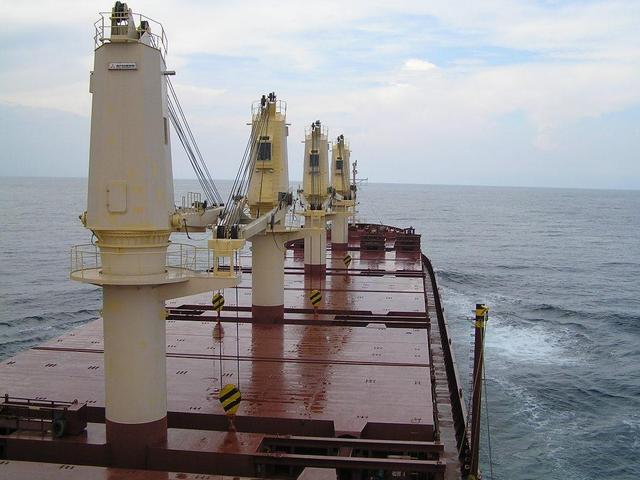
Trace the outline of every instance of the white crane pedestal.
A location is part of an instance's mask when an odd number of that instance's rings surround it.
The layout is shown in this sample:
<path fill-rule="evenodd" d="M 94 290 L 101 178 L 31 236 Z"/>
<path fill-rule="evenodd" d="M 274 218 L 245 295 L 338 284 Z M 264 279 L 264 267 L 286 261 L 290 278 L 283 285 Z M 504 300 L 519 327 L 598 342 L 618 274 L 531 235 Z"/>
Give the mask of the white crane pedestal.
<path fill-rule="evenodd" d="M 262 323 L 281 323 L 284 318 L 284 262 L 285 250 L 284 243 L 290 237 L 286 231 L 281 233 L 268 231 L 249 238 L 252 244 L 252 314 L 254 321 Z"/>
<path fill-rule="evenodd" d="M 103 286 L 103 300 L 106 427 L 107 441 L 112 459 L 116 464 L 133 467 L 141 465 L 147 447 L 166 443 L 167 430 L 166 379 L 166 327 L 164 301 L 156 287 L 152 285 L 133 286 Z"/>
<path fill-rule="evenodd" d="M 304 264 L 305 274 L 316 275 L 322 275 L 326 274 L 326 239 L 327 235 L 326 228 L 326 212 L 323 210 L 308 210 L 304 213 L 305 217 L 305 224 L 303 229 L 304 237 Z"/>
<path fill-rule="evenodd" d="M 342 252 L 346 252 L 348 248 L 348 219 L 351 214 L 350 212 L 338 211 L 334 211 L 334 215 L 332 216 L 331 233 L 331 247 L 332 251 Z"/>

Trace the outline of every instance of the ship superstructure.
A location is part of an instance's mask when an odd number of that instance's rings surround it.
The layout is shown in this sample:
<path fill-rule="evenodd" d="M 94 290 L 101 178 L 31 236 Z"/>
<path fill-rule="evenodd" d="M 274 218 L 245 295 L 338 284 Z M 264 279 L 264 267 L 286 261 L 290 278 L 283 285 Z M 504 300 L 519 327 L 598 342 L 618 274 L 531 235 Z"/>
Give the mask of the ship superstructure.
<path fill-rule="evenodd" d="M 286 104 L 269 92 L 251 107 L 250 138 L 229 198 L 223 205 L 203 173 L 204 194 L 216 205 L 204 205 L 198 197 L 177 208 L 173 202 L 170 125 L 183 138 L 166 66 L 166 38 L 161 28 L 117 1 L 113 10 L 102 19 L 91 82 L 93 96 L 88 208 L 81 220 L 97 239 L 95 243 L 73 248 L 71 278 L 103 287 L 102 318 L 0 363 L 0 478 L 212 478 L 217 474 L 239 478 L 365 479 L 378 478 L 455 479 L 476 476 L 477 451 L 468 439 L 478 437 L 479 411 L 471 435 L 434 271 L 414 230 L 352 222 L 355 211 L 355 167 L 351 168 L 349 143 L 340 134 L 329 150 L 328 131 L 318 120 L 306 131 L 303 187 L 298 193 L 304 219 L 303 228 L 286 224 L 294 204 L 288 177 Z M 206 249 L 171 242 L 171 233 L 207 224 L 212 232 Z M 486 312 L 479 308 L 475 328 L 483 328 Z"/>

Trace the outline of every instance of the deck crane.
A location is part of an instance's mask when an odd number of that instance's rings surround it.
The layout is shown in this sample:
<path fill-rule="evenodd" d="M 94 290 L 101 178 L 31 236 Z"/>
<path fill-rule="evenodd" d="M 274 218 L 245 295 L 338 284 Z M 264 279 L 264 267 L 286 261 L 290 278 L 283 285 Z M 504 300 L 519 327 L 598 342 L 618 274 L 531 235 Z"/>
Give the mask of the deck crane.
<path fill-rule="evenodd" d="M 302 214 L 305 219 L 304 233 L 305 272 L 313 275 L 326 273 L 326 223 L 331 221 L 331 250 L 336 251 L 346 251 L 348 244 L 348 220 L 354 214 L 356 185 L 351 183 L 350 148 L 343 134 L 338 136 L 331 150 L 331 168 L 329 169 L 328 155 L 329 147 L 327 129 L 317 120 L 305 132 L 305 147 L 303 188 L 297 191 L 304 210 Z"/>
<path fill-rule="evenodd" d="M 332 204 L 331 208 L 333 213 L 331 225 L 331 247 L 332 251 L 346 251 L 348 246 L 348 220 L 354 214 L 356 190 L 355 173 L 355 163 L 354 166 L 354 180 L 351 184 L 350 151 L 349 143 L 345 139 L 344 135 L 340 134 L 337 138 L 332 147 L 332 168 L 331 185 L 333 196 Z"/>
<path fill-rule="evenodd" d="M 161 125 L 165 145 L 169 146 L 169 122 L 170 122 L 188 158 L 201 187 L 204 195 L 191 193 L 183 199 L 183 204 L 175 209 L 175 213 L 172 219 L 172 230 L 177 231 L 190 229 L 204 231 L 207 226 L 215 223 L 223 208 L 223 200 L 214 182 L 188 122 L 170 79 L 170 75 L 175 75 L 175 71 L 168 70 L 163 63 L 161 75 L 163 85 L 162 92 L 162 104 L 166 106 Z M 96 35 L 95 40 L 97 48 L 106 43 L 110 44 L 121 43 L 139 43 L 160 51 L 163 59 L 166 55 L 168 42 L 161 25 L 151 19 L 135 13 L 124 2 L 116 1 L 111 12 L 105 12 L 95 24 Z M 138 62 L 111 62 L 109 69 L 115 72 L 129 71 L 129 76 L 140 75 Z M 102 80 L 99 75 L 91 75 L 91 91 L 98 81 Z M 149 123 L 149 118 L 135 118 L 142 123 Z M 126 127 L 128 119 L 123 118 L 118 120 Z M 116 97 L 109 101 L 115 109 Z M 123 141 L 126 136 L 121 136 L 118 140 Z M 115 83 L 119 80 L 113 77 Z M 137 114 L 143 110 L 139 109 Z"/>
<path fill-rule="evenodd" d="M 305 220 L 304 229 L 304 255 L 305 273 L 313 275 L 323 275 L 326 271 L 326 228 L 327 216 L 333 197 L 329 182 L 328 143 L 328 130 L 317 120 L 305 130 L 305 144 L 303 182 L 303 188 L 297 191 L 299 198 L 304 208 L 303 214 Z"/>
<path fill-rule="evenodd" d="M 71 274 L 73 280 L 101 286 L 103 290 L 104 368 L 105 388 L 105 422 L 107 453 L 113 466 L 136 468 L 145 466 L 149 447 L 164 444 L 167 439 L 167 381 L 165 300 L 184 296 L 238 286 L 240 274 L 232 268 L 229 272 L 212 271 L 208 262 L 210 251 L 199 257 L 195 246 L 179 245 L 177 261 L 169 235 L 186 223 L 186 218 L 174 205 L 171 145 L 168 123 L 173 111 L 166 90 L 172 90 L 167 77 L 172 72 L 166 69 L 167 40 L 161 25 L 146 17 L 132 12 L 125 3 L 117 2 L 112 10 L 103 14 L 96 24 L 94 67 L 90 79 L 92 102 L 87 209 L 79 218 L 96 238 L 90 262 L 86 263 L 78 247 L 74 247 L 78 264 Z"/>
<path fill-rule="evenodd" d="M 227 202 L 208 245 L 219 255 L 232 257 L 232 252 L 242 248 L 246 240 L 252 243 L 252 314 L 255 322 L 272 323 L 282 322 L 284 316 L 284 270 L 285 242 L 301 238 L 299 229 L 288 228 L 285 224 L 286 215 L 293 201 L 289 186 L 287 145 L 288 127 L 286 120 L 286 103 L 277 99 L 276 94 L 271 92 L 252 105 L 251 132 L 240 167 Z"/>

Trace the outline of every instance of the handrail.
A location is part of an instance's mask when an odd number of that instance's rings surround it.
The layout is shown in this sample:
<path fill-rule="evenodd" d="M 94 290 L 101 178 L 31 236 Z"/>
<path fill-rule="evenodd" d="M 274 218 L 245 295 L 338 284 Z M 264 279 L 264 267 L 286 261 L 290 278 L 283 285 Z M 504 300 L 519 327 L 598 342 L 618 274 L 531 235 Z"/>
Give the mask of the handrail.
<path fill-rule="evenodd" d="M 72 274 L 80 272 L 81 273 L 87 270 L 100 268 L 101 266 L 100 254 L 96 245 L 92 244 L 81 244 L 72 246 L 70 252 L 70 273 Z"/>
<path fill-rule="evenodd" d="M 141 14 L 133 12 L 124 12 L 127 14 L 116 18 L 129 19 L 134 22 L 139 26 L 143 20 L 154 27 L 144 32 L 149 36 L 151 46 L 159 50 L 165 59 L 168 51 L 168 40 L 163 27 L 161 23 L 151 18 Z M 106 43 L 110 43 L 113 33 L 113 27 L 112 22 L 113 12 L 99 12 L 100 18 L 94 24 L 94 43 L 96 48 Z M 117 25 L 116 28 L 125 27 L 122 25 Z M 157 30 L 161 33 L 152 33 Z"/>
<path fill-rule="evenodd" d="M 305 139 L 310 138 L 311 138 L 312 132 L 312 131 L 318 127 L 314 125 L 313 128 L 310 126 L 306 126 L 304 130 L 305 135 Z M 326 125 L 322 124 L 318 126 L 320 126 L 320 130 L 321 136 L 325 137 L 328 141 L 328 128 Z"/>
<path fill-rule="evenodd" d="M 252 120 L 259 116 L 263 108 L 261 101 L 257 100 L 251 104 L 251 110 Z M 276 106 L 275 113 L 281 113 L 286 116 L 287 105 L 286 101 L 280 100 L 275 101 Z"/>
<path fill-rule="evenodd" d="M 213 271 L 214 261 L 214 251 L 206 247 L 197 247 L 193 245 L 178 243 L 170 243 L 166 251 L 145 252 L 145 255 L 161 255 L 166 257 L 165 265 L 170 268 L 184 270 L 184 274 L 188 276 L 198 273 L 209 273 Z M 70 253 L 70 273 L 83 277 L 83 272 L 90 270 L 100 269 L 102 265 L 101 256 L 107 255 L 117 257 L 135 255 L 139 255 L 138 252 L 124 251 L 126 252 L 99 251 L 99 245 L 91 244 L 81 244 L 72 247 Z M 234 270 L 241 273 L 241 264 L 236 264 Z"/>
<path fill-rule="evenodd" d="M 440 332 L 443 354 L 447 376 L 456 440 L 460 459 L 467 457 L 469 452 L 469 440 L 467 435 L 466 420 L 467 415 L 462 396 L 462 390 L 454 355 L 452 348 L 448 330 L 448 325 L 445 317 L 433 267 L 429 258 L 422 254 L 422 260 L 423 268 L 426 268 L 431 281 L 438 324 Z"/>

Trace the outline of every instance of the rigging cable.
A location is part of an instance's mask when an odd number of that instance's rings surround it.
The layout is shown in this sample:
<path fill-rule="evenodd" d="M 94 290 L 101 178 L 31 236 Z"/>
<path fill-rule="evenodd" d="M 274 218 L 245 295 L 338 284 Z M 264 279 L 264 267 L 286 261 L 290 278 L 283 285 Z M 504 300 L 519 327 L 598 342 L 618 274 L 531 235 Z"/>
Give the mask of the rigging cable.
<path fill-rule="evenodd" d="M 471 372 L 469 372 L 470 381 L 470 385 L 469 389 L 470 393 L 467 400 L 467 413 L 466 422 L 464 428 L 466 438 L 470 448 L 471 436 L 471 409 L 473 393 L 477 385 L 476 379 L 474 373 L 475 373 L 473 367 L 471 367 Z M 459 448 L 459 454 L 463 447 L 462 443 Z M 470 353 L 470 358 L 472 355 Z"/>
<path fill-rule="evenodd" d="M 240 366 L 239 343 L 239 302 L 238 285 L 235 286 L 236 316 L 236 353 L 237 375 L 237 388 L 240 389 Z M 238 265 L 238 261 L 239 259 L 237 251 L 236 252 L 236 265 Z"/>
<path fill-rule="evenodd" d="M 187 155 L 202 188 L 209 201 L 215 206 L 222 204 L 222 198 L 213 180 L 210 172 L 199 148 L 177 96 L 174 88 L 169 78 L 167 78 L 168 94 L 168 107 L 170 119 Z"/>
<path fill-rule="evenodd" d="M 206 178 L 214 196 L 218 204 L 222 203 L 222 198 L 212 178 L 206 163 L 204 160 L 190 127 L 172 84 L 169 78 L 167 78 L 170 91 L 183 121 L 192 143 L 198 155 L 198 158 L 206 174 Z"/>
<path fill-rule="evenodd" d="M 192 240 L 192 239 L 189 234 L 188 229 L 187 223 L 186 219 L 183 219 L 184 229 L 185 227 L 185 232 L 187 236 L 188 239 Z"/>
<path fill-rule="evenodd" d="M 338 156 L 342 162 L 342 167 L 340 175 L 341 175 L 341 184 L 343 195 L 346 197 L 348 193 L 347 187 L 345 183 L 344 166 L 344 140 L 342 137 L 342 142 L 339 136 L 338 139 Z M 337 172 L 337 167 L 336 170 Z"/>
<path fill-rule="evenodd" d="M 239 222 L 244 204 L 243 200 L 246 196 L 254 170 L 257 156 L 257 145 L 261 134 L 266 125 L 266 120 L 268 117 L 267 109 L 261 108 L 259 121 L 252 124 L 252 131 L 246 146 L 242 161 L 230 193 L 229 198 L 222 215 L 224 225 L 230 226 Z"/>
<path fill-rule="evenodd" d="M 487 432 L 489 463 L 491 480 L 494 478 L 493 471 L 492 451 L 491 442 L 491 432 L 489 415 L 488 400 L 488 394 L 486 378 L 486 371 L 484 359 L 484 351 L 483 352 L 483 379 L 484 388 L 485 410 L 485 415 Z M 485 336 L 486 334 L 486 325 L 485 327 Z M 483 338 L 483 344 L 484 342 L 484 336 Z M 484 344 L 482 349 L 484 350 Z"/>
<path fill-rule="evenodd" d="M 478 388 L 478 384 L 482 383 L 484 387 L 485 412 L 485 418 L 487 427 L 489 463 L 491 478 L 493 480 L 493 466 L 491 444 L 491 438 L 488 407 L 488 400 L 486 388 L 486 381 L 484 355 L 484 346 L 486 338 L 486 324 L 485 324 L 481 347 L 483 353 L 482 358 L 482 377 L 476 376 L 473 371 L 471 375 L 472 379 L 472 383 L 471 394 L 469 399 L 467 413 L 468 411 L 467 421 L 465 428 L 467 439 L 470 439 L 471 415 L 471 399 L 476 388 Z M 480 371 L 477 371 L 476 374 L 480 374 Z M 478 455 L 480 453 L 478 448 Z"/>
<path fill-rule="evenodd" d="M 198 165 L 193 151 L 190 145 L 179 119 L 172 101 L 169 98 L 168 105 L 169 116 L 180 141 L 190 162 L 202 189 L 206 197 L 213 205 L 217 204 L 213 193 L 206 181 L 200 166 Z"/>
<path fill-rule="evenodd" d="M 233 210 L 235 204 L 234 193 L 237 198 L 241 190 L 242 178 L 244 174 L 242 170 L 246 170 L 245 163 L 251 147 L 253 144 L 253 140 L 257 129 L 259 129 L 259 124 L 262 120 L 261 117 L 257 123 L 252 123 L 252 130 L 246 145 L 237 175 L 230 191 L 229 200 L 225 208 L 223 215 L 226 219 L 227 214 Z"/>
<path fill-rule="evenodd" d="M 219 327 L 218 331 L 219 339 L 218 337 L 219 349 L 219 389 L 219 393 L 222 389 L 223 385 L 223 350 L 222 352 L 223 346 L 223 332 L 222 325 L 220 319 L 220 312 L 218 312 L 217 323 L 215 328 L 214 326 L 214 333 L 216 327 Z"/>
<path fill-rule="evenodd" d="M 242 178 L 244 174 L 245 164 L 248 152 L 252 144 L 257 124 L 252 124 L 252 130 L 243 155 L 239 169 L 229 194 L 229 199 L 226 204 L 222 214 L 223 224 L 229 226 L 233 224 L 236 210 L 238 207 L 236 203 L 241 201 L 241 197 L 240 193 L 242 189 Z"/>
<path fill-rule="evenodd" d="M 260 206 L 262 202 L 263 181 L 264 179 L 264 168 L 262 168 L 261 171 L 260 186 L 258 200 L 258 207 L 256 215 L 256 219 L 260 217 Z M 269 117 L 267 114 L 266 119 L 266 123 L 264 129 L 266 134 L 267 132 L 268 134 L 268 129 Z M 261 143 L 259 140 L 257 144 L 258 152 L 257 151 L 256 156 L 259 152 L 260 147 Z M 257 157 L 256 159 L 256 164 L 257 162 Z M 271 144 L 273 143 L 272 141 Z"/>

